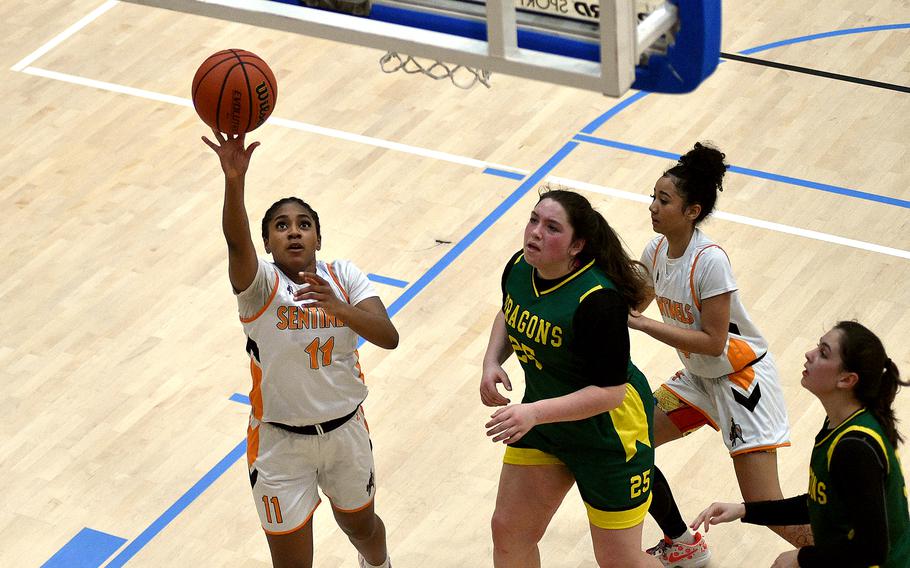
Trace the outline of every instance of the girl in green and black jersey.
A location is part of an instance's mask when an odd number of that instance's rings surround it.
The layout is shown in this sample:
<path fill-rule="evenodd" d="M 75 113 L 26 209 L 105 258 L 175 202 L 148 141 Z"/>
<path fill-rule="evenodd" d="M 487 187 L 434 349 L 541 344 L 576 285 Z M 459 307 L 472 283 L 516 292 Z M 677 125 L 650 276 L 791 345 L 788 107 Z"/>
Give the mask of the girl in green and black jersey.
<path fill-rule="evenodd" d="M 653 462 L 653 401 L 647 381 L 630 360 L 627 319 L 630 307 L 640 303 L 645 294 L 643 274 L 626 253 L 614 231 L 582 195 L 556 189 L 542 194 L 525 227 L 523 248 L 506 263 L 502 280 L 503 304 L 494 321 L 484 363 L 480 392 L 483 404 L 500 407 L 486 425 L 491 440 L 507 444 L 492 525 L 495 568 L 532 568 L 541 566 L 537 544 L 569 489 L 576 484 L 587 510 L 596 561 L 600 567 L 660 567 L 660 562 L 641 551 L 642 522 L 649 508 Z M 514 353 L 525 374 L 526 391 L 520 404 L 513 404 L 496 389 L 498 384 L 511 391 L 510 381 L 501 364 Z"/>
<path fill-rule="evenodd" d="M 900 380 L 899 372 L 877 336 L 858 322 L 842 321 L 822 337 L 817 347 L 807 353 L 801 385 L 819 398 L 828 416 L 816 439 L 811 458 L 808 493 L 790 499 L 742 504 L 714 503 L 693 522 L 692 528 L 741 519 L 745 522 L 767 525 L 802 524 L 810 521 L 815 544 L 785 552 L 778 557 L 772 568 L 859 567 L 905 568 L 910 566 L 910 518 L 902 468 L 895 449 L 902 438 L 896 429 L 892 404 L 899 386 L 910 384 Z"/>

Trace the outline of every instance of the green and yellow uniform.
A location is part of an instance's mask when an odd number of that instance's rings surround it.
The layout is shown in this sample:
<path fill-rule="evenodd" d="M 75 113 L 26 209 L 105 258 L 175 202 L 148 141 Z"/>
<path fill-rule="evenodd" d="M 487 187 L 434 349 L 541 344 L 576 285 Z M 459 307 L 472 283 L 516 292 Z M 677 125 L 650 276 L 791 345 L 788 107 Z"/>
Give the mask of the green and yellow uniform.
<path fill-rule="evenodd" d="M 810 480 L 808 504 L 810 521 L 816 546 L 822 548 L 844 539 L 852 540 L 855 528 L 844 504 L 843 495 L 833 489 L 831 469 L 832 456 L 838 443 L 848 434 L 856 432 L 870 437 L 881 449 L 884 459 L 885 476 L 884 483 L 889 542 L 889 554 L 883 568 L 905 568 L 910 566 L 910 515 L 908 511 L 907 492 L 898 456 L 883 429 L 871 412 L 861 409 L 833 430 L 823 430 L 817 438 L 810 461 Z"/>
<path fill-rule="evenodd" d="M 619 529 L 634 526 L 642 521 L 650 504 L 650 481 L 654 462 L 653 441 L 653 400 L 647 380 L 628 358 L 627 306 L 615 311 L 611 317 L 622 321 L 603 322 L 607 329 L 622 330 L 625 348 L 619 357 L 613 356 L 620 364 L 614 376 L 602 376 L 603 362 L 576 347 L 584 339 L 576 334 L 577 316 L 583 301 L 593 294 L 618 299 L 615 284 L 592 262 L 556 281 L 542 281 L 546 287 L 540 290 L 532 267 L 519 254 L 505 270 L 503 311 L 509 341 L 525 373 L 526 385 L 523 404 L 564 396 L 590 385 L 609 386 L 625 384 L 626 397 L 617 409 L 581 420 L 537 425 L 507 449 L 504 462 L 517 465 L 565 464 L 574 475 L 592 524 L 602 528 Z M 609 345 L 604 345 L 603 355 L 611 358 Z"/>

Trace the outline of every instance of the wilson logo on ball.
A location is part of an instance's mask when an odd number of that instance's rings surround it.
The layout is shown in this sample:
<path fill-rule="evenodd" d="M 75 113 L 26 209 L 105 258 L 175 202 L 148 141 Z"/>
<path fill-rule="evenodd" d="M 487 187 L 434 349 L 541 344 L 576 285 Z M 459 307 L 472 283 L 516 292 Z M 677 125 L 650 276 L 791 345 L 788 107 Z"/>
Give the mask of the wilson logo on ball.
<path fill-rule="evenodd" d="M 192 87 L 192 100 L 197 113 L 204 122 L 216 130 L 229 134 L 239 134 L 249 132 L 262 125 L 274 110 L 277 98 L 277 83 L 271 70 L 261 58 L 251 52 L 240 49 L 228 49 L 213 54 L 200 65 L 194 77 Z"/>

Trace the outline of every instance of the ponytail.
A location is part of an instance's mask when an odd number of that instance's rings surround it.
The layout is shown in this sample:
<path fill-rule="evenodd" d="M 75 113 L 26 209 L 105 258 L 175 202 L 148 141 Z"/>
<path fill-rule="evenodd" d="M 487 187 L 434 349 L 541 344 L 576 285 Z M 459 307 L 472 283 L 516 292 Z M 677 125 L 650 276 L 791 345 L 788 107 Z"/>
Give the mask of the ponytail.
<path fill-rule="evenodd" d="M 842 332 L 840 352 L 844 370 L 858 374 L 859 379 L 854 389 L 854 395 L 875 417 L 883 428 L 888 438 L 895 447 L 904 439 L 897 429 L 897 422 L 892 405 L 899 388 L 910 384 L 901 380 L 899 371 L 896 365 L 887 355 L 879 338 L 867 328 L 855 321 L 841 321 L 834 327 Z"/>
<path fill-rule="evenodd" d="M 585 197 L 575 192 L 558 189 L 546 189 L 541 192 L 539 201 L 546 199 L 551 199 L 560 204 L 566 212 L 574 233 L 574 239 L 582 239 L 586 242 L 576 258 L 583 265 L 593 260 L 595 265 L 603 271 L 616 287 L 623 300 L 632 308 L 639 306 L 647 296 L 647 281 L 645 277 L 645 267 L 639 262 L 631 259 L 618 236 L 602 215 L 596 211 Z"/>

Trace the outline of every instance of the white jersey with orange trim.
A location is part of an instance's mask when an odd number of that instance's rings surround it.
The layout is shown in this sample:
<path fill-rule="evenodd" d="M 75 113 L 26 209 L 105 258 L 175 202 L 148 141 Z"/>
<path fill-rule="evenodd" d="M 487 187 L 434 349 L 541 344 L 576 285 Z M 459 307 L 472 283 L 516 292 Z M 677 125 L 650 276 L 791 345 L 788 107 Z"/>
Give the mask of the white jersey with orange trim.
<path fill-rule="evenodd" d="M 342 417 L 354 411 L 366 397 L 368 392 L 360 366 L 357 348 L 358 335 L 342 321 L 319 308 L 306 307 L 309 301 L 297 302 L 292 296 L 300 287 L 271 262 L 259 258 L 257 274 L 249 287 L 237 295 L 241 321 L 248 339 L 247 350 L 251 358 L 252 388 L 250 395 L 253 417 L 262 422 L 275 422 L 293 426 L 311 425 Z M 316 273 L 328 282 L 334 292 L 341 300 L 355 305 L 364 299 L 379 296 L 366 276 L 351 261 L 339 260 L 331 264 L 317 260 Z"/>
<path fill-rule="evenodd" d="M 701 304 L 703 300 L 731 291 L 729 335 L 722 355 L 713 356 L 676 350 L 685 368 L 696 376 L 716 378 L 735 373 L 747 367 L 767 352 L 768 344 L 750 318 L 739 298 L 737 286 L 727 254 L 700 230 L 696 228 L 683 255 L 675 259 L 668 258 L 668 244 L 665 236 L 657 236 L 645 248 L 640 261 L 647 267 L 654 288 L 657 302 L 664 323 L 682 328 L 701 330 Z"/>

